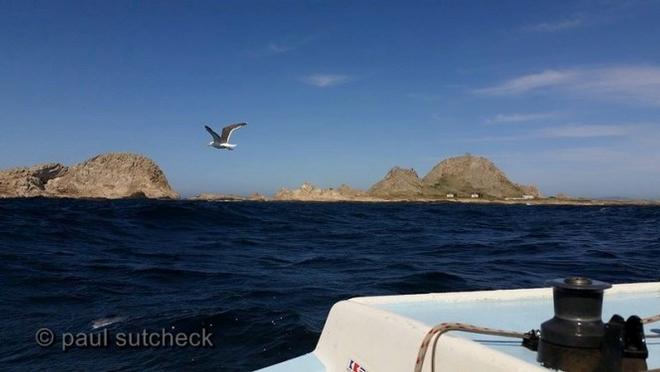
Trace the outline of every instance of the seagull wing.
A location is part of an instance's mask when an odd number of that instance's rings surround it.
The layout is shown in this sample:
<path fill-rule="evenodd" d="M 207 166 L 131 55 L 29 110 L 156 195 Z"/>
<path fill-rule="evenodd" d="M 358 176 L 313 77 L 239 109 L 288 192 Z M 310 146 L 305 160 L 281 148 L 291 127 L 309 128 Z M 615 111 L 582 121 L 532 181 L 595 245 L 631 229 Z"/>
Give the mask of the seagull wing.
<path fill-rule="evenodd" d="M 213 138 L 214 141 L 217 142 L 221 142 L 221 137 L 214 131 L 208 126 L 205 125 L 205 129 L 210 133 Z M 224 132 L 223 133 L 224 135 Z"/>
<path fill-rule="evenodd" d="M 247 125 L 247 123 L 239 123 L 235 124 L 232 124 L 227 126 L 223 128 L 221 138 L 221 143 L 226 143 L 229 141 L 230 137 L 233 132 L 234 131 L 239 128 Z"/>

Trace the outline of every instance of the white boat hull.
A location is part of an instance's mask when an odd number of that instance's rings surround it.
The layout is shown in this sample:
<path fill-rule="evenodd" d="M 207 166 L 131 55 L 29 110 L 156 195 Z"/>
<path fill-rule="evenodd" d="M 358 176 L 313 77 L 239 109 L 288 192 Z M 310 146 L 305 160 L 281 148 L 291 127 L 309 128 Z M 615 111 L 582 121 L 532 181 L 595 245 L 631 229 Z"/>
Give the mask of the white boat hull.
<path fill-rule="evenodd" d="M 541 323 L 553 317 L 552 288 L 506 290 L 355 298 L 336 303 L 331 310 L 316 348 L 312 353 L 263 369 L 264 372 L 294 371 L 365 371 L 392 372 L 413 371 L 421 342 L 426 334 L 434 325 L 444 322 L 460 322 L 481 326 L 526 332 L 532 329 L 538 329 Z M 536 353 L 520 346 L 518 340 L 456 332 L 452 332 L 441 336 L 436 349 L 435 371 L 548 371 L 536 362 Z M 660 283 L 617 284 L 605 292 L 603 318 L 606 322 L 615 313 L 625 317 L 636 315 L 644 317 L 660 313 Z M 649 354 L 647 361 L 649 369 L 660 368 L 660 341 L 651 338 L 647 343 Z M 431 352 L 426 354 L 423 371 L 431 371 Z M 652 328 L 655 324 L 649 324 L 646 329 Z"/>

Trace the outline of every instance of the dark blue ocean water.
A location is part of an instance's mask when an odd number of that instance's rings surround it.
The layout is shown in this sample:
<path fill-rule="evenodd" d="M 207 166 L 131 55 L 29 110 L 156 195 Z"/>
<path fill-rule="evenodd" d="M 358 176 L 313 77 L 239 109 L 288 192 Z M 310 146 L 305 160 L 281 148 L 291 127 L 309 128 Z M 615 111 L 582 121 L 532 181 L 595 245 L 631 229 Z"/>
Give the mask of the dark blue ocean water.
<path fill-rule="evenodd" d="M 0 200 L 0 370 L 208 370 L 241 371 L 258 368 L 312 351 L 330 307 L 336 301 L 355 296 L 541 286 L 547 278 L 581 274 L 615 283 L 660 280 L 660 207 L 591 207 L 419 204 L 214 203 L 185 201 L 90 201 L 33 199 L 29 200 Z M 56 335 L 91 332 L 93 322 L 103 318 L 116 318 L 106 329 L 113 333 L 170 330 L 191 334 L 205 329 L 213 332 L 214 348 L 80 348 L 62 352 L 59 339 L 49 348 L 38 347 L 33 336 L 38 328 L 49 327 Z"/>

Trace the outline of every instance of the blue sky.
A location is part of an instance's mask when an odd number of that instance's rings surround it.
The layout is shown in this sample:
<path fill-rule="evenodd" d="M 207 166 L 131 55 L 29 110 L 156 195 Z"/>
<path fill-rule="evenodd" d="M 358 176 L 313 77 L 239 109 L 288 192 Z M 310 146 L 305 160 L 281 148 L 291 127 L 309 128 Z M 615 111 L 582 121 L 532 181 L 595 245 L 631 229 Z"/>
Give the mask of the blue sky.
<path fill-rule="evenodd" d="M 443 158 L 468 152 L 489 157 L 516 182 L 537 184 L 546 195 L 561 192 L 584 196 L 660 197 L 660 2 L 634 1 L 397 1 L 193 1 L 125 1 L 0 1 L 0 168 L 52 161 L 71 164 L 105 151 L 134 151 L 149 156 L 160 164 L 174 188 L 186 196 L 200 192 L 274 193 L 281 186 L 295 187 L 306 180 L 325 187 L 346 183 L 365 189 L 378 180 L 393 166 L 413 167 L 422 175 Z M 204 123 L 214 127 L 245 120 L 249 125 L 235 133 L 236 152 L 209 149 Z"/>

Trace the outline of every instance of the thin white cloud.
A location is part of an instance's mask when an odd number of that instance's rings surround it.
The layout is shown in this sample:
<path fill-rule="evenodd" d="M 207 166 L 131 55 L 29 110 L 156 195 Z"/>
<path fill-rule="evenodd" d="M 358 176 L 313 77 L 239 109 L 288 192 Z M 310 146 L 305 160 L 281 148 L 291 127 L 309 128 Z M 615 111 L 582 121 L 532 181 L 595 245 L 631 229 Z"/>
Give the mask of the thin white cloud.
<path fill-rule="evenodd" d="M 250 53 L 255 56 L 260 57 L 278 55 L 288 53 L 297 49 L 301 48 L 316 39 L 318 37 L 315 35 L 311 35 L 303 38 L 289 38 L 285 40 L 273 41 L 269 42 L 267 45 L 256 50 L 251 51 Z"/>
<path fill-rule="evenodd" d="M 438 113 L 434 113 L 432 114 L 431 115 L 431 119 L 439 121 L 446 121 L 447 119 L 446 115 L 444 114 Z"/>
<path fill-rule="evenodd" d="M 566 125 L 562 126 L 546 128 L 540 130 L 535 133 L 535 138 L 591 138 L 602 137 L 623 136 L 629 134 L 630 130 L 630 127 L 626 125 Z"/>
<path fill-rule="evenodd" d="M 615 124 L 568 124 L 542 128 L 530 131 L 523 131 L 508 135 L 502 135 L 468 138 L 461 141 L 467 142 L 524 141 L 547 139 L 554 139 L 558 140 L 565 139 L 578 139 L 615 137 L 622 138 L 633 139 L 637 140 L 647 135 L 649 128 L 654 128 L 659 126 L 656 124 L 624 123 L 619 123 Z"/>
<path fill-rule="evenodd" d="M 590 166 L 592 170 L 597 172 L 608 171 L 615 173 L 622 171 L 642 171 L 656 174 L 660 169 L 660 153 L 653 148 L 642 147 L 640 148 L 631 148 L 624 144 L 609 146 L 588 146 L 550 149 L 526 153 L 513 153 L 502 156 L 512 160 L 523 161 L 532 163 L 547 164 L 556 162 L 569 164 L 572 166 L 586 165 Z M 599 167 L 607 164 L 606 168 Z"/>
<path fill-rule="evenodd" d="M 624 67 L 618 67 L 588 71 L 584 72 L 582 78 L 574 84 L 568 86 L 574 93 L 592 94 L 600 96 L 605 98 L 632 101 L 645 104 L 660 105 L 660 67 L 654 66 L 626 66 Z"/>
<path fill-rule="evenodd" d="M 491 118 L 486 119 L 486 122 L 494 124 L 503 123 L 516 123 L 534 121 L 543 120 L 557 117 L 559 114 L 552 112 L 548 112 L 546 113 L 521 113 L 503 114 L 499 114 Z"/>
<path fill-rule="evenodd" d="M 288 52 L 296 48 L 293 46 L 289 46 L 281 44 L 275 43 L 270 43 L 267 48 L 267 50 L 273 54 L 279 54 Z"/>
<path fill-rule="evenodd" d="M 307 84 L 318 87 L 323 88 L 342 84 L 347 83 L 350 79 L 349 75 L 333 74 L 313 74 L 301 78 L 301 81 Z"/>
<path fill-rule="evenodd" d="M 576 79 L 576 72 L 572 71 L 565 71 L 547 70 L 539 73 L 524 75 L 504 82 L 498 85 L 475 90 L 475 93 L 491 95 L 515 95 L 524 93 L 533 90 L 546 87 L 551 87 L 567 83 Z"/>
<path fill-rule="evenodd" d="M 584 21 L 583 17 L 579 16 L 575 16 L 573 17 L 564 19 L 552 22 L 544 22 L 532 25 L 525 27 L 525 30 L 537 32 L 555 32 L 562 31 L 579 27 L 583 25 Z"/>
<path fill-rule="evenodd" d="M 423 101 L 437 101 L 447 98 L 444 96 L 439 94 L 417 93 L 408 93 L 407 96 L 408 98 Z"/>
<path fill-rule="evenodd" d="M 539 73 L 524 75 L 508 80 L 494 86 L 473 90 L 477 94 L 500 96 L 509 96 L 542 91 L 553 91 L 574 96 L 634 104 L 660 106 L 660 66 L 620 66 L 616 67 L 589 69 L 547 70 Z"/>

